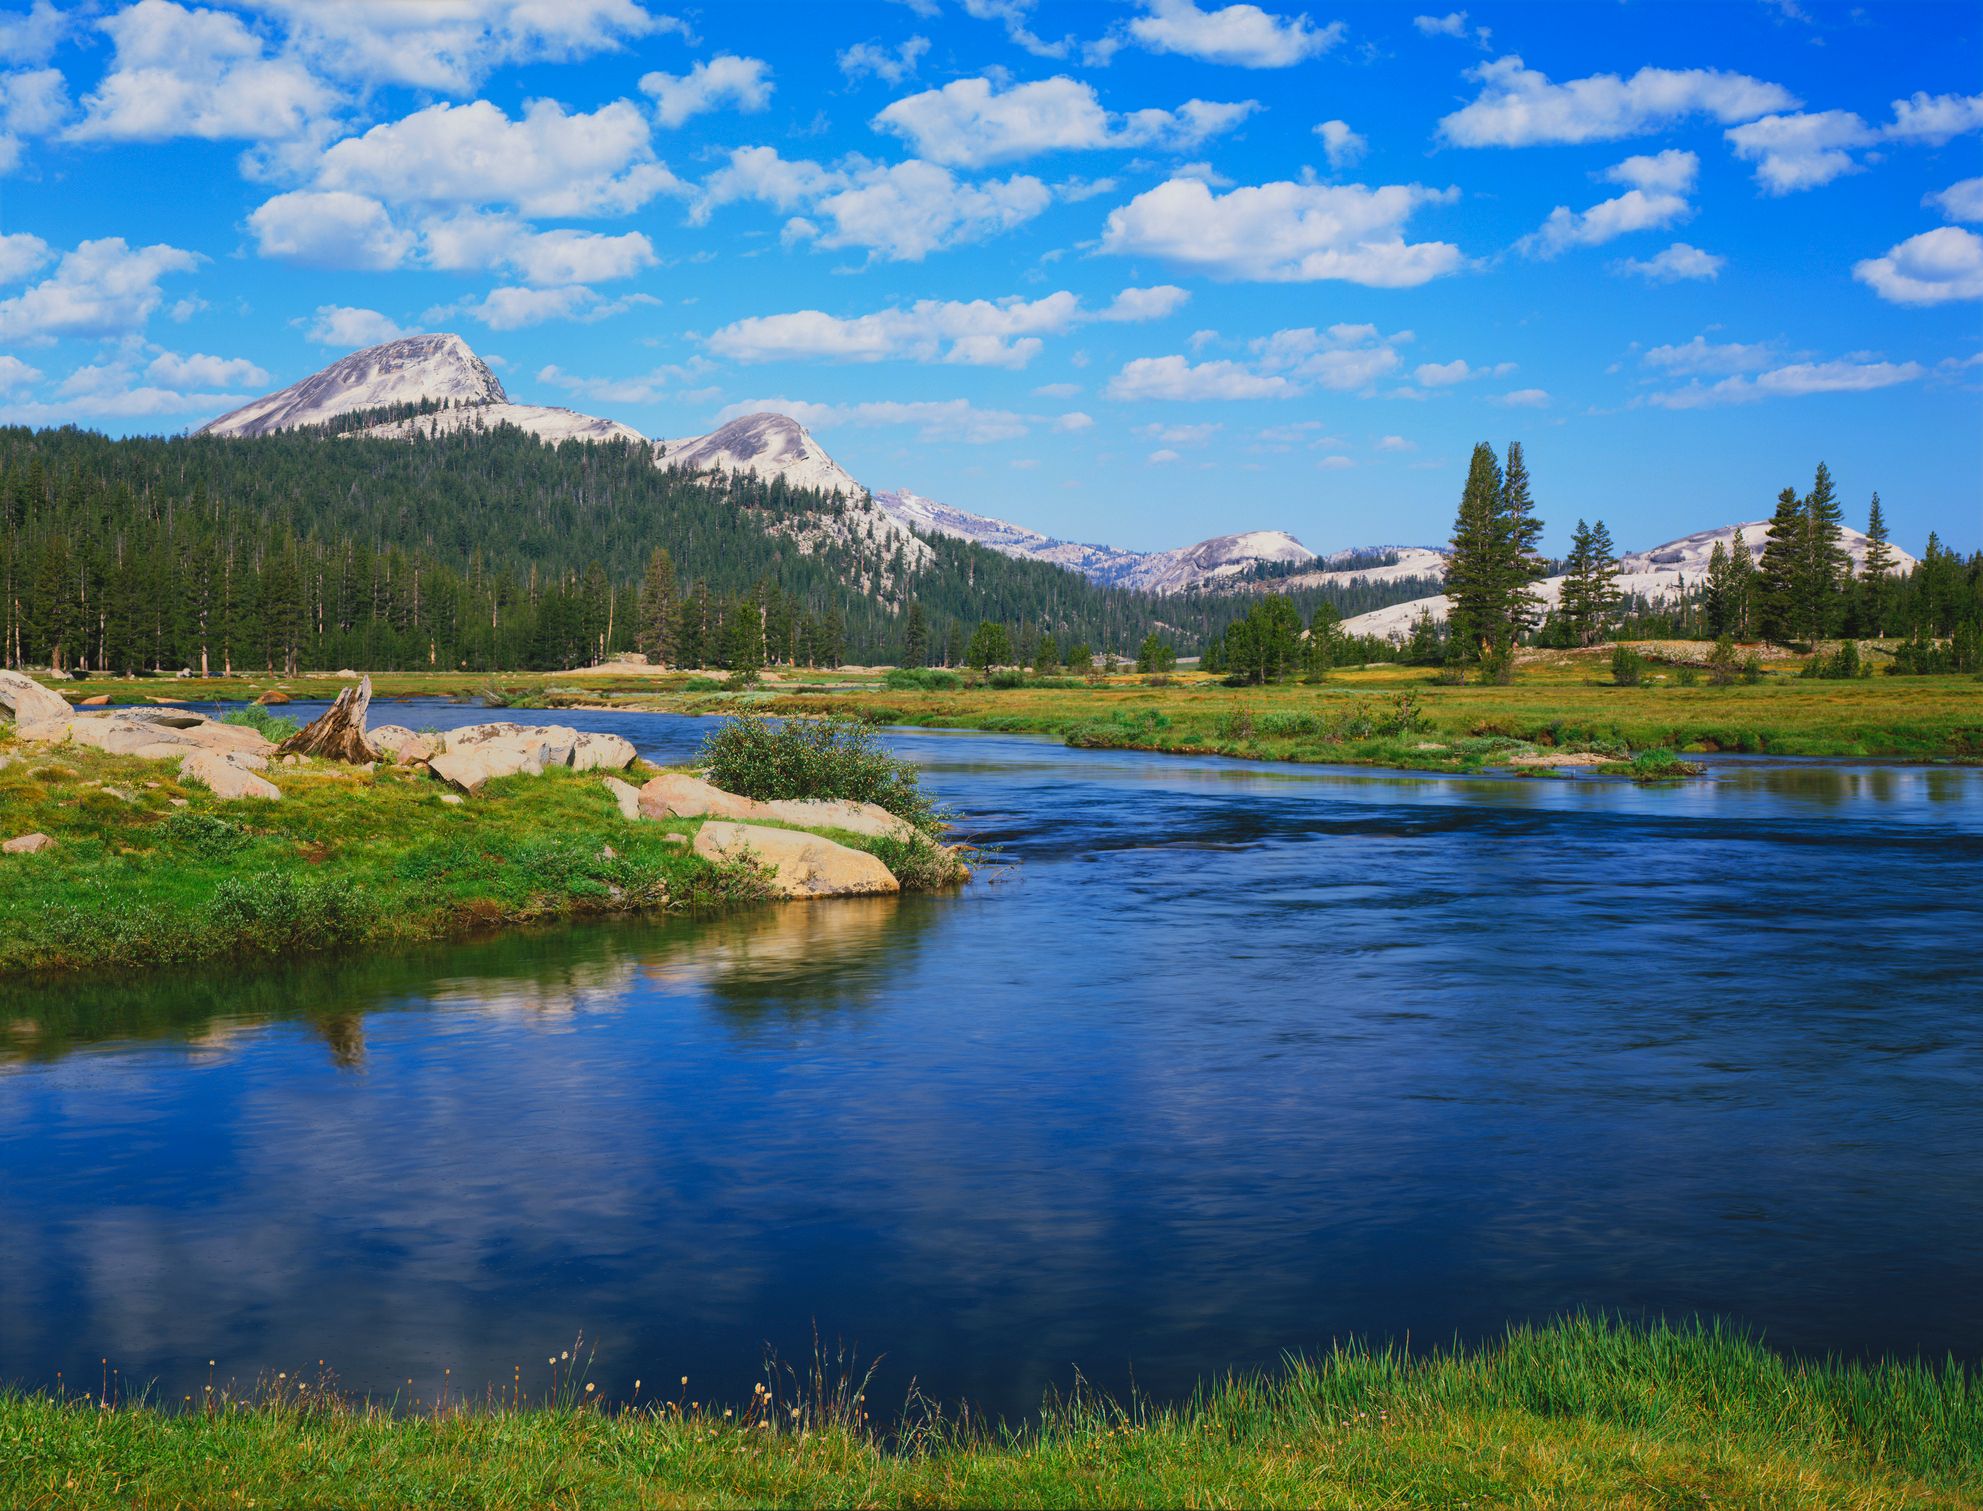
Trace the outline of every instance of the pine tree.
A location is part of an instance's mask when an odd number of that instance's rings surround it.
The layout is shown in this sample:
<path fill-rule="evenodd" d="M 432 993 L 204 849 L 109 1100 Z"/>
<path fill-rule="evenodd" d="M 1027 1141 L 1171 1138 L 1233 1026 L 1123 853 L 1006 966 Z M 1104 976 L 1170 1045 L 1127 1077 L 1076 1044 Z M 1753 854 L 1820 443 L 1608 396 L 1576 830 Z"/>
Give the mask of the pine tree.
<path fill-rule="evenodd" d="M 1505 586 L 1509 639 L 1533 631 L 1543 619 L 1544 606 L 1528 589 L 1528 585 L 1544 573 L 1539 557 L 1543 522 L 1536 516 L 1522 444 L 1516 440 L 1508 444 L 1502 487 L 1503 568 L 1507 576 Z"/>
<path fill-rule="evenodd" d="M 1728 610 L 1730 618 L 1730 633 L 1737 637 L 1746 637 L 1751 631 L 1755 616 L 1756 582 L 1757 574 L 1755 560 L 1745 540 L 1742 530 L 1738 527 L 1734 533 L 1728 555 Z"/>
<path fill-rule="evenodd" d="M 1055 674 L 1061 670 L 1060 654 L 1055 635 L 1046 632 L 1042 637 L 1036 649 L 1033 661 L 1034 673 L 1044 676 Z"/>
<path fill-rule="evenodd" d="M 1872 494 L 1866 531 L 1868 543 L 1860 578 L 1862 607 L 1860 627 L 1877 639 L 1885 636 L 1893 599 L 1892 578 L 1896 564 L 1878 491 Z"/>
<path fill-rule="evenodd" d="M 1834 632 L 1842 604 L 1841 587 L 1849 579 L 1850 557 L 1840 546 L 1842 511 L 1826 464 L 1818 463 L 1813 486 L 1803 503 L 1803 538 L 1794 571 L 1792 623 L 1801 637 L 1814 643 Z"/>
<path fill-rule="evenodd" d="M 910 600 L 905 617 L 902 665 L 911 668 L 923 667 L 928 659 L 929 637 L 927 622 L 919 600 Z"/>
<path fill-rule="evenodd" d="M 1002 622 L 995 620 L 980 621 L 972 636 L 965 657 L 967 664 L 981 673 L 988 673 L 992 668 L 1009 664 L 1012 659 L 1012 648 L 1008 630 Z"/>
<path fill-rule="evenodd" d="M 1590 526 L 1580 518 L 1573 534 L 1559 608 L 1577 644 L 1588 646 L 1598 642 L 1623 599 L 1616 583 L 1619 568 L 1611 537 L 1602 519 Z"/>
<path fill-rule="evenodd" d="M 1794 633 L 1799 575 L 1805 541 L 1804 507 L 1794 488 L 1787 487 L 1780 491 L 1757 574 L 1755 607 L 1757 627 L 1763 639 L 1783 641 Z"/>
<path fill-rule="evenodd" d="M 1731 633 L 1733 626 L 1732 598 L 1733 572 L 1730 555 L 1718 539 L 1712 549 L 1702 592 L 1702 608 L 1709 633 L 1718 638 Z"/>
<path fill-rule="evenodd" d="M 1510 538 L 1504 527 L 1502 472 L 1492 446 L 1482 441 L 1475 446 L 1452 533 L 1446 577 L 1450 640 L 1459 659 L 1478 661 L 1500 643 L 1507 627 L 1509 573 L 1507 561 Z"/>
<path fill-rule="evenodd" d="M 638 625 L 636 638 L 638 647 L 656 666 L 668 666 L 674 658 L 678 604 L 678 589 L 672 557 L 666 547 L 656 547 L 650 555 L 644 575 L 637 607 Z"/>

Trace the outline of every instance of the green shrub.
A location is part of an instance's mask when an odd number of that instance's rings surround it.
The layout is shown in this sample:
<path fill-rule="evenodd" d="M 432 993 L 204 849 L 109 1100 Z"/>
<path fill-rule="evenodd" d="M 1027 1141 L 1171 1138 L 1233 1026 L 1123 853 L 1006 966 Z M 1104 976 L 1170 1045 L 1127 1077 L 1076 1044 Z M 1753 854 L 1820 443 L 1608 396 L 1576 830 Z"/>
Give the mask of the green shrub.
<path fill-rule="evenodd" d="M 203 859 L 219 860 L 228 858 L 248 843 L 248 836 L 239 826 L 213 816 L 188 810 L 179 810 L 168 816 L 158 827 L 157 834 L 162 841 L 176 848 L 182 848 Z"/>
<path fill-rule="evenodd" d="M 717 679 L 706 676 L 691 676 L 685 684 L 685 690 L 692 692 L 702 692 L 715 691 L 721 689 L 722 683 Z"/>
<path fill-rule="evenodd" d="M 961 679 L 955 672 L 938 668 L 895 668 L 884 673 L 883 686 L 889 690 L 916 690 L 931 691 L 952 690 L 961 686 Z"/>
<path fill-rule="evenodd" d="M 1800 677 L 1808 679 L 1837 680 L 1854 680 L 1863 674 L 1862 663 L 1856 640 L 1846 639 L 1830 656 L 1815 654 L 1800 670 Z"/>
<path fill-rule="evenodd" d="M 1697 669 L 1690 665 L 1681 665 L 1676 672 L 1676 681 L 1679 686 L 1686 687 L 1693 687 L 1697 685 L 1699 680 L 1699 674 Z"/>
<path fill-rule="evenodd" d="M 242 708 L 233 710 L 222 716 L 219 722 L 252 728 L 274 743 L 279 743 L 299 732 L 300 726 L 294 719 L 271 713 L 268 707 L 260 704 L 248 704 Z"/>
<path fill-rule="evenodd" d="M 990 688 L 1000 690 L 1012 690 L 1028 686 L 1028 677 L 1025 671 L 1019 668 L 1001 668 L 988 673 L 984 685 Z"/>
<path fill-rule="evenodd" d="M 1611 658 L 1611 673 L 1615 685 L 1626 687 L 1635 687 L 1640 685 L 1643 679 L 1647 663 L 1644 657 L 1629 645 L 1619 644 L 1614 648 Z"/>
<path fill-rule="evenodd" d="M 348 881 L 322 880 L 271 871 L 220 881 L 208 907 L 210 927 L 235 951 L 260 954 L 292 949 L 322 949 L 363 937 L 373 924 L 373 911 L 364 893 Z"/>
<path fill-rule="evenodd" d="M 921 790 L 915 766 L 886 752 L 871 726 L 847 716 L 791 717 L 774 724 L 753 713 L 732 716 L 705 739 L 699 756 L 709 769 L 710 779 L 724 790 L 760 800 L 803 799 L 841 799 L 874 803 L 933 836 L 943 829 L 943 818 L 932 799 Z"/>

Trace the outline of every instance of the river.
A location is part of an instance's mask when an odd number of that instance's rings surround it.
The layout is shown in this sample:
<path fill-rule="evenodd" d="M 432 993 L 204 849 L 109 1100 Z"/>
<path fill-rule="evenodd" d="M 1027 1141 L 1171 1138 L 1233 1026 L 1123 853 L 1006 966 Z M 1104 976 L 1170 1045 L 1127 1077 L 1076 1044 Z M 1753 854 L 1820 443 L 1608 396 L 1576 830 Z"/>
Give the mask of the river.
<path fill-rule="evenodd" d="M 1735 1319 L 1791 1351 L 1983 1355 L 1983 770 L 1715 761 L 1707 780 L 1647 789 L 1612 780 L 1461 778 L 1070 749 L 1018 737 L 903 730 L 888 738 L 1003 859 L 960 896 L 803 904 L 723 918 L 559 928 L 351 962 L 218 969 L 0 990 L 0 1379 L 96 1383 L 100 1358 L 173 1399 L 220 1378 L 329 1365 L 348 1388 L 387 1393 L 544 1378 L 544 1360 L 582 1334 L 601 1390 L 747 1398 L 766 1345 L 803 1359 L 814 1331 L 882 1359 L 872 1399 L 897 1401 L 908 1386 L 1012 1416 L 1075 1378 L 1174 1397 L 1205 1377 L 1355 1334 L 1435 1344 L 1574 1309 Z M 683 717 L 519 714 L 623 733 L 657 760 L 685 759 L 704 727 Z M 374 720 L 439 726 L 508 714 L 379 704 Z"/>

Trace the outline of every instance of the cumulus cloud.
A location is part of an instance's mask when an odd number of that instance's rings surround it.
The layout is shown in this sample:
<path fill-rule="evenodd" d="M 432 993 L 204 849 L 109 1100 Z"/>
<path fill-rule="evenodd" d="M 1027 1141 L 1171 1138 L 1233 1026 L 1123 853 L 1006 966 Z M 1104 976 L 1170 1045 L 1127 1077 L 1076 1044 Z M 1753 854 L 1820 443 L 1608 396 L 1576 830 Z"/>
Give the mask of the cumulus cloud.
<path fill-rule="evenodd" d="M 425 317 L 429 324 L 438 324 L 452 315 L 466 315 L 494 330 L 513 330 L 556 321 L 592 323 L 624 313 L 637 304 L 657 303 L 650 296 L 630 295 L 611 300 L 585 286 L 542 288 L 511 286 L 495 288 L 479 300 L 467 300 L 428 311 Z"/>
<path fill-rule="evenodd" d="M 1801 362 L 1767 370 L 1752 376 L 1734 375 L 1711 385 L 1695 383 L 1682 390 L 1652 395 L 1649 402 L 1661 407 L 1679 409 L 1752 402 L 1768 398 L 1844 392 L 1864 392 L 1915 381 L 1926 372 L 1918 363 L 1844 359 L 1819 362 Z"/>
<path fill-rule="evenodd" d="M 1841 109 L 1822 112 L 1768 115 L 1724 133 L 1738 158 L 1755 164 L 1755 180 L 1774 196 L 1821 186 L 1847 173 L 1859 171 L 1859 165 L 1849 151 L 1877 140 L 1878 136 L 1858 115 Z"/>
<path fill-rule="evenodd" d="M 69 31 L 71 17 L 50 0 L 36 0 L 28 10 L 0 16 L 0 62 L 34 64 L 45 63 Z"/>
<path fill-rule="evenodd" d="M 272 197 L 248 216 L 261 255 L 320 266 L 381 271 L 401 266 L 417 243 L 414 235 L 395 226 L 384 205 L 364 195 L 346 192 L 293 191 Z"/>
<path fill-rule="evenodd" d="M 1972 222 L 1983 221 L 1983 176 L 1960 181 L 1941 191 L 1925 196 L 1923 204 L 1941 208 L 1945 217 L 1951 220 Z"/>
<path fill-rule="evenodd" d="M 836 317 L 819 310 L 746 318 L 722 327 L 708 338 L 711 351 L 741 361 L 825 359 L 860 363 L 891 359 L 1017 368 L 1025 366 L 1042 348 L 1042 336 L 1059 334 L 1095 320 L 1149 320 L 1170 314 L 1189 297 L 1183 289 L 1167 285 L 1144 289 L 1124 289 L 1109 306 L 1089 311 L 1074 294 L 1064 290 L 1030 302 L 1017 295 L 996 301 L 918 301 L 914 305 L 851 318 Z"/>
<path fill-rule="evenodd" d="M 1493 401 L 1506 407 L 1530 408 L 1543 408 L 1548 406 L 1550 397 L 1546 390 L 1538 388 L 1526 388 L 1505 393 L 1496 397 Z"/>
<path fill-rule="evenodd" d="M 769 410 L 789 415 L 812 430 L 837 425 L 864 427 L 910 426 L 916 428 L 924 441 L 987 444 L 1016 439 L 1030 433 L 1030 417 L 1006 410 L 979 408 L 966 400 L 874 401 L 851 404 L 832 404 L 777 398 L 744 400 L 724 407 L 716 416 L 719 424 L 746 414 Z"/>
<path fill-rule="evenodd" d="M 1726 262 L 1725 257 L 1707 252 L 1684 242 L 1675 242 L 1661 252 L 1648 259 L 1621 259 L 1609 265 L 1613 273 L 1637 275 L 1653 282 L 1673 282 L 1698 279 L 1714 280 Z"/>
<path fill-rule="evenodd" d="M 1693 212 L 1685 194 L 1693 187 L 1699 162 L 1692 152 L 1668 150 L 1652 156 L 1633 156 L 1606 170 L 1602 176 L 1609 181 L 1633 185 L 1625 193 L 1578 213 L 1558 205 L 1539 230 L 1523 238 L 1517 245 L 1527 255 L 1550 259 L 1571 248 L 1599 245 L 1625 234 L 1665 226 L 1688 217 Z"/>
<path fill-rule="evenodd" d="M 1339 169 L 1351 166 L 1362 159 L 1367 149 L 1367 140 L 1351 129 L 1347 122 L 1338 119 L 1322 122 L 1314 128 L 1315 134 L 1321 138 L 1330 167 Z"/>
<path fill-rule="evenodd" d="M 839 52 L 836 60 L 843 75 L 851 81 L 872 77 L 888 84 L 898 84 L 916 73 L 920 60 L 930 50 L 929 38 L 917 35 L 907 39 L 892 50 L 880 43 L 872 41 L 855 44 Z"/>
<path fill-rule="evenodd" d="M 1112 378 L 1105 395 L 1116 400 L 1140 400 L 1151 399 L 1197 401 L 1295 397 L 1301 390 L 1285 376 L 1259 373 L 1240 363 L 1224 360 L 1194 364 L 1181 355 L 1132 359 Z"/>
<path fill-rule="evenodd" d="M 640 0 L 473 0 L 469 3 L 411 3 L 395 0 L 250 0 L 256 7 L 279 15 L 288 29 L 289 48 L 317 72 L 366 85 L 397 84 L 454 95 L 465 93 L 502 64 L 571 61 L 604 52 L 624 50 L 629 42 L 645 36 L 688 32 L 681 20 L 648 11 Z"/>
<path fill-rule="evenodd" d="M 42 379 L 42 372 L 11 354 L 0 354 L 0 392 L 7 392 L 31 385 Z"/>
<path fill-rule="evenodd" d="M 1983 298 L 1983 238 L 1963 228 L 1947 226 L 1924 232 L 1898 243 L 1882 256 L 1859 261 L 1853 268 L 1853 276 L 1890 302 L 1920 306 Z"/>
<path fill-rule="evenodd" d="M 694 116 L 731 106 L 743 112 L 758 112 L 768 107 L 773 89 L 769 66 L 763 60 L 728 54 L 695 63 L 688 74 L 679 76 L 657 71 L 646 74 L 639 82 L 641 90 L 655 99 L 655 117 L 663 127 L 676 128 Z"/>
<path fill-rule="evenodd" d="M 1697 335 L 1686 343 L 1655 346 L 1644 353 L 1643 360 L 1647 365 L 1682 374 L 1721 374 L 1753 371 L 1767 366 L 1776 356 L 1772 347 L 1763 343 L 1709 342 L 1705 336 Z"/>
<path fill-rule="evenodd" d="M 1419 15 L 1414 17 L 1413 25 L 1422 35 L 1464 38 L 1468 35 L 1467 12 L 1461 11 L 1449 13 L 1443 16 Z"/>
<path fill-rule="evenodd" d="M 1430 190 L 1419 185 L 1328 185 L 1282 181 L 1218 194 L 1201 181 L 1174 177 L 1108 215 L 1101 250 L 1121 255 L 1150 255 L 1218 277 L 1276 282 L 1336 279 L 1377 287 L 1413 287 L 1460 268 L 1459 248 L 1444 242 L 1407 243 L 1402 228 L 1419 206 L 1448 202 L 1458 192 Z"/>
<path fill-rule="evenodd" d="M 1052 202 L 1052 192 L 1039 179 L 1024 175 L 973 182 L 961 181 L 940 165 L 917 159 L 884 166 L 856 158 L 837 168 L 810 161 L 782 159 L 773 147 L 734 148 L 727 164 L 706 180 L 691 212 L 692 222 L 705 222 L 717 206 L 740 200 L 760 200 L 786 211 L 802 208 L 808 213 L 787 222 L 783 238 L 788 245 L 810 243 L 826 248 L 861 247 L 880 260 L 920 261 L 932 251 L 985 239 L 1036 217 Z"/>
<path fill-rule="evenodd" d="M 1257 364 L 1262 371 L 1285 375 L 1299 382 L 1341 392 L 1362 389 L 1400 369 L 1403 359 L 1397 348 L 1413 340 L 1409 331 L 1384 334 L 1375 325 L 1340 323 L 1325 328 L 1303 327 L 1282 329 L 1248 343 Z"/>
<path fill-rule="evenodd" d="M 43 135 L 58 127 L 69 111 L 66 81 L 58 69 L 50 68 L 28 68 L 0 73 L 0 176 L 12 172 L 19 166 L 26 138 Z"/>
<path fill-rule="evenodd" d="M 1465 382 L 1508 375 L 1516 370 L 1516 363 L 1508 362 L 1479 367 L 1472 366 L 1465 359 L 1455 359 L 1445 363 L 1423 363 L 1414 368 L 1413 379 L 1422 388 L 1436 388 L 1453 386 Z"/>
<path fill-rule="evenodd" d="M 538 232 L 515 216 L 468 211 L 429 220 L 423 229 L 427 264 L 449 271 L 511 270 L 533 285 L 554 286 L 610 281 L 628 277 L 653 265 L 657 260 L 650 239 L 639 231 L 613 235 L 569 228 Z"/>
<path fill-rule="evenodd" d="M 438 104 L 332 144 L 324 151 L 317 175 L 317 188 L 367 195 L 389 204 L 504 205 L 532 215 L 593 216 L 630 213 L 661 193 L 678 192 L 685 186 L 653 155 L 648 124 L 637 106 L 622 99 L 589 112 L 567 112 L 556 100 L 531 100 L 517 120 L 486 99 L 460 105 Z"/>
<path fill-rule="evenodd" d="M 0 233 L 0 286 L 21 281 L 47 263 L 53 254 L 47 242 L 41 238 L 29 233 Z"/>
<path fill-rule="evenodd" d="M 1558 84 L 1525 65 L 1519 56 L 1508 55 L 1470 70 L 1468 76 L 1482 86 L 1476 99 L 1439 122 L 1440 137 L 1451 145 L 1467 147 L 1506 146 L 1606 141 L 1644 134 L 1702 114 L 1724 124 L 1749 120 L 1770 112 L 1796 108 L 1799 101 L 1781 86 L 1741 74 L 1710 69 L 1643 68 L 1627 78 L 1605 73 Z"/>
<path fill-rule="evenodd" d="M 967 78 L 893 102 L 874 118 L 874 128 L 901 136 L 923 158 L 952 166 L 976 167 L 1055 151 L 1137 147 L 1189 150 L 1212 136 L 1231 129 L 1257 108 L 1257 102 L 1219 103 L 1193 99 L 1173 110 L 1145 109 L 1117 117 L 1104 110 L 1092 86 L 1064 75 L 1002 89 L 986 77 Z"/>
<path fill-rule="evenodd" d="M 1957 136 L 1983 128 L 1983 94 L 1970 96 L 1950 95 L 1931 96 L 1917 91 L 1912 97 L 1893 102 L 1893 119 L 1882 134 L 1889 139 L 1928 145 L 1941 145 Z"/>
<path fill-rule="evenodd" d="M 1317 27 L 1306 15 L 1279 16 L 1252 4 L 1233 4 L 1211 10 L 1202 9 L 1192 0 L 1145 0 L 1146 13 L 1130 21 L 1125 30 L 1129 39 L 1149 50 L 1186 56 L 1203 61 L 1257 69 L 1287 67 L 1324 54 L 1341 41 L 1347 28 L 1340 21 Z"/>
<path fill-rule="evenodd" d="M 222 11 L 183 6 L 172 0 L 142 0 L 96 23 L 113 40 L 113 63 L 83 102 L 83 117 L 66 134 L 77 141 L 162 140 L 177 137 L 261 141 L 299 136 L 337 104 L 337 96 L 294 58 L 269 55 L 263 40 L 238 17 Z"/>
<path fill-rule="evenodd" d="M 367 308 L 321 304 L 304 327 L 306 337 L 315 344 L 347 349 L 369 347 L 399 338 L 412 333 L 380 312 Z"/>
<path fill-rule="evenodd" d="M 162 350 L 146 367 L 145 376 L 157 383 L 182 388 L 203 386 L 216 388 L 239 387 L 263 387 L 271 380 L 267 371 L 249 359 L 221 357 L 202 353 L 180 354 Z"/>
<path fill-rule="evenodd" d="M 111 336 L 142 328 L 162 302 L 159 280 L 172 273 L 190 272 L 204 259 L 197 254 L 164 244 L 132 248 L 120 236 L 84 241 L 60 258 L 52 275 L 15 296 L 0 301 L 0 340 L 44 342 L 59 336 Z"/>

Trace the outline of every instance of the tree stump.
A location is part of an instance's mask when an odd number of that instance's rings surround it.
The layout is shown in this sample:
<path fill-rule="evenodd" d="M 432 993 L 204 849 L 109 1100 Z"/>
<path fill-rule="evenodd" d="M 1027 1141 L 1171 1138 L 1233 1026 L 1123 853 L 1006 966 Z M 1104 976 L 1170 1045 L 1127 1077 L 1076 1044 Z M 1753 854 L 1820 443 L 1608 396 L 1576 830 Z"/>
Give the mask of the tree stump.
<path fill-rule="evenodd" d="M 343 689 L 327 712 L 279 746 L 278 755 L 298 754 L 355 764 L 373 763 L 380 759 L 379 753 L 366 739 L 366 720 L 372 689 L 367 675 L 356 686 Z"/>

